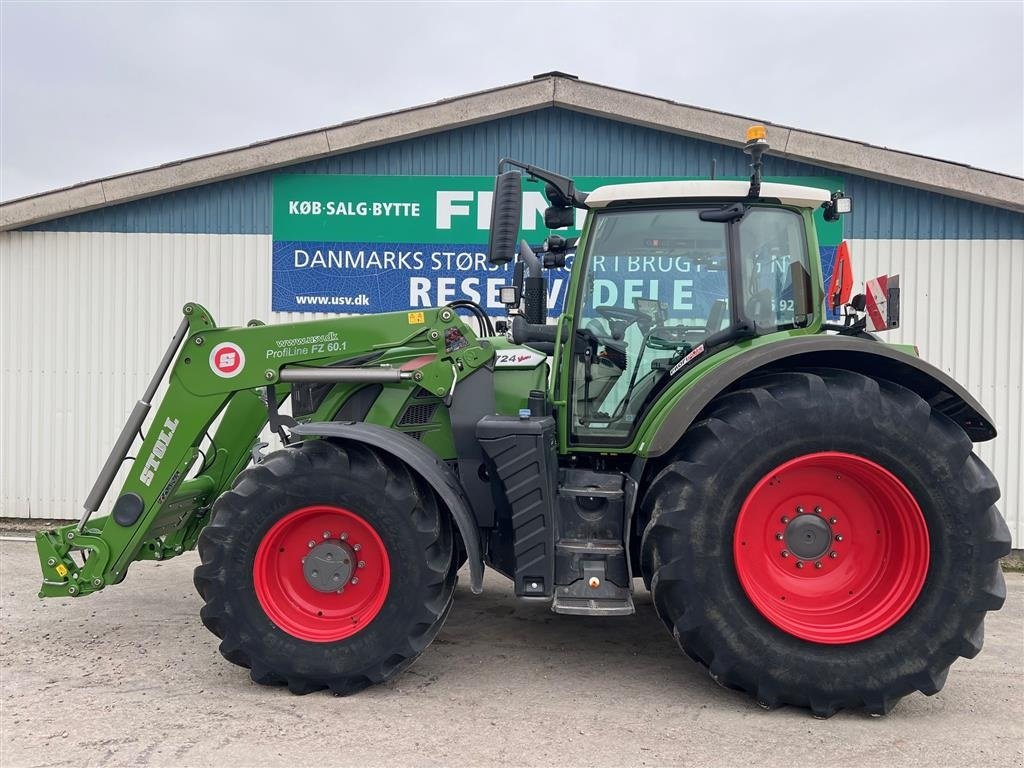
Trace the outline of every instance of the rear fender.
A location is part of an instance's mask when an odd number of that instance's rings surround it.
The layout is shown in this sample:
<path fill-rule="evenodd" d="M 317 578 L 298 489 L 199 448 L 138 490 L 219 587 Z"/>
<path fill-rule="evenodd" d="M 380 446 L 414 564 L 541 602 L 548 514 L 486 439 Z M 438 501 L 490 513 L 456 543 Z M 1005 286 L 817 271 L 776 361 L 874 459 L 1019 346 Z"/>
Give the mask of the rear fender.
<path fill-rule="evenodd" d="M 365 423 L 325 422 L 315 422 L 291 427 L 290 432 L 295 436 L 333 438 L 365 444 L 391 455 L 403 462 L 435 491 L 449 510 L 456 524 L 465 547 L 470 568 L 470 584 L 473 594 L 482 593 L 483 569 L 482 549 L 477 525 L 459 480 L 451 468 L 420 442 L 402 433 L 377 425 Z"/>
<path fill-rule="evenodd" d="M 868 339 L 828 335 L 814 335 L 794 338 L 753 348 L 724 362 L 701 377 L 677 403 L 651 440 L 646 456 L 655 458 L 668 452 L 707 406 L 720 394 L 750 375 L 764 370 L 824 367 L 854 371 L 878 379 L 891 381 L 912 390 L 961 427 L 973 442 L 992 440 L 997 435 L 992 418 L 969 392 L 946 373 L 924 361 L 895 347 Z"/>

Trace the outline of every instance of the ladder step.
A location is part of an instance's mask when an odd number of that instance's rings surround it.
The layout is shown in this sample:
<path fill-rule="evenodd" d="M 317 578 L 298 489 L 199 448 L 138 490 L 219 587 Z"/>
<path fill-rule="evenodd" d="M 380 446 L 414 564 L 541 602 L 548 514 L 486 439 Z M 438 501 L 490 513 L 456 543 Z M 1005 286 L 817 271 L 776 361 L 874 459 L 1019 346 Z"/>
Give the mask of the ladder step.
<path fill-rule="evenodd" d="M 556 551 L 572 553 L 608 556 L 613 556 L 623 553 L 624 549 L 621 542 L 609 539 L 559 539 L 555 545 Z"/>
<path fill-rule="evenodd" d="M 616 499 L 622 498 L 623 492 L 621 488 L 601 488 L 573 487 L 563 486 L 558 489 L 559 495 L 572 498 L 581 497 Z"/>
<path fill-rule="evenodd" d="M 632 615 L 635 611 L 631 594 L 627 592 L 623 598 L 591 598 L 569 597 L 557 594 L 553 597 L 552 610 L 556 613 L 570 615 L 608 616 Z"/>

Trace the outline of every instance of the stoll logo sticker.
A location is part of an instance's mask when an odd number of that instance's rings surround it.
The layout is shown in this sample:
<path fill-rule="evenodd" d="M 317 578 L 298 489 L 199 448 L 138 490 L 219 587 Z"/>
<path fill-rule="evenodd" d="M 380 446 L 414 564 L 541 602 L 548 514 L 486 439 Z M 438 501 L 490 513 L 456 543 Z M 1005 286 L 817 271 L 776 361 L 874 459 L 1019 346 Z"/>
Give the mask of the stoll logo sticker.
<path fill-rule="evenodd" d="M 245 363 L 245 357 L 242 349 L 232 342 L 225 342 L 217 345 L 212 349 L 210 356 L 210 366 L 214 373 L 223 378 L 232 378 L 241 372 Z"/>

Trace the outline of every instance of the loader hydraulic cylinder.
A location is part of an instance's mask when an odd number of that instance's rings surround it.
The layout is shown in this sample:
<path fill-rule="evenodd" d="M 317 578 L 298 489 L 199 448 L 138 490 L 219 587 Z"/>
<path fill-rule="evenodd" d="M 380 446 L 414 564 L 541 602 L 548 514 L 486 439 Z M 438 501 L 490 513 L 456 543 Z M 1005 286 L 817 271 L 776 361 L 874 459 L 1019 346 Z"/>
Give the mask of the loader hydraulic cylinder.
<path fill-rule="evenodd" d="M 106 495 L 121 465 L 126 457 L 150 410 L 157 390 L 173 361 L 176 353 L 188 332 L 189 325 L 187 315 L 179 325 L 172 340 L 160 362 L 157 369 L 142 396 L 133 409 L 113 447 L 84 504 L 84 510 L 78 525 L 78 530 L 82 531 L 89 518 L 99 507 Z"/>
<path fill-rule="evenodd" d="M 292 383 L 397 383 L 405 379 L 411 379 L 414 374 L 410 371 L 402 371 L 396 368 L 325 368 L 292 367 L 281 369 L 279 376 L 281 382 Z"/>

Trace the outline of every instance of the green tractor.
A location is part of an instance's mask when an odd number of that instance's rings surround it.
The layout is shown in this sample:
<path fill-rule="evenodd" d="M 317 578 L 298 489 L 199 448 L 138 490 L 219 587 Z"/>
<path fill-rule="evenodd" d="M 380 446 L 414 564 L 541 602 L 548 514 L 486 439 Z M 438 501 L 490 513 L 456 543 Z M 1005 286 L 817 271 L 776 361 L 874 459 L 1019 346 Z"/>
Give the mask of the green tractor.
<path fill-rule="evenodd" d="M 908 347 L 882 343 L 868 329 L 868 307 L 890 327 L 899 321 L 895 279 L 881 295 L 849 297 L 849 273 L 826 297 L 814 217 L 836 221 L 852 204 L 842 193 L 761 180 L 764 132 L 750 132 L 751 180 L 664 181 L 605 186 L 587 193 L 563 176 L 508 159 L 499 165 L 492 207 L 489 259 L 494 266 L 513 263 L 513 280 L 499 292 L 508 317 L 496 323 L 470 300 L 419 311 L 345 317 L 273 326 L 218 327 L 207 310 L 193 302 L 89 494 L 80 523 L 36 534 L 45 597 L 81 597 L 122 581 L 135 560 L 164 560 L 198 547 L 201 563 L 194 572 L 205 625 L 221 639 L 220 652 L 259 683 L 347 695 L 400 674 L 431 643 L 452 606 L 457 574 L 465 564 L 472 593 L 482 592 L 485 565 L 511 578 L 518 598 L 547 601 L 555 613 L 612 617 L 632 614 L 635 579 L 643 579 L 659 616 L 685 652 L 724 686 L 748 692 L 763 706 L 796 705 L 824 718 L 846 707 L 883 715 L 909 692 L 939 692 L 953 660 L 980 652 L 985 612 L 1001 608 L 1006 593 L 998 559 L 1010 550 L 1010 534 L 996 507 L 998 484 L 971 447 L 996 436 L 992 421 L 971 394 Z M 587 211 L 579 240 L 550 235 L 542 248 L 519 243 L 523 176 L 546 183 L 548 228 L 566 227 Z M 545 268 L 571 274 L 558 323 L 549 324 Z M 139 435 L 134 461 L 108 516 L 92 519 Z M 259 435 L 269 426 L 285 447 L 267 454 Z M 143 435 L 151 403 L 166 378 L 166 393 Z"/>

